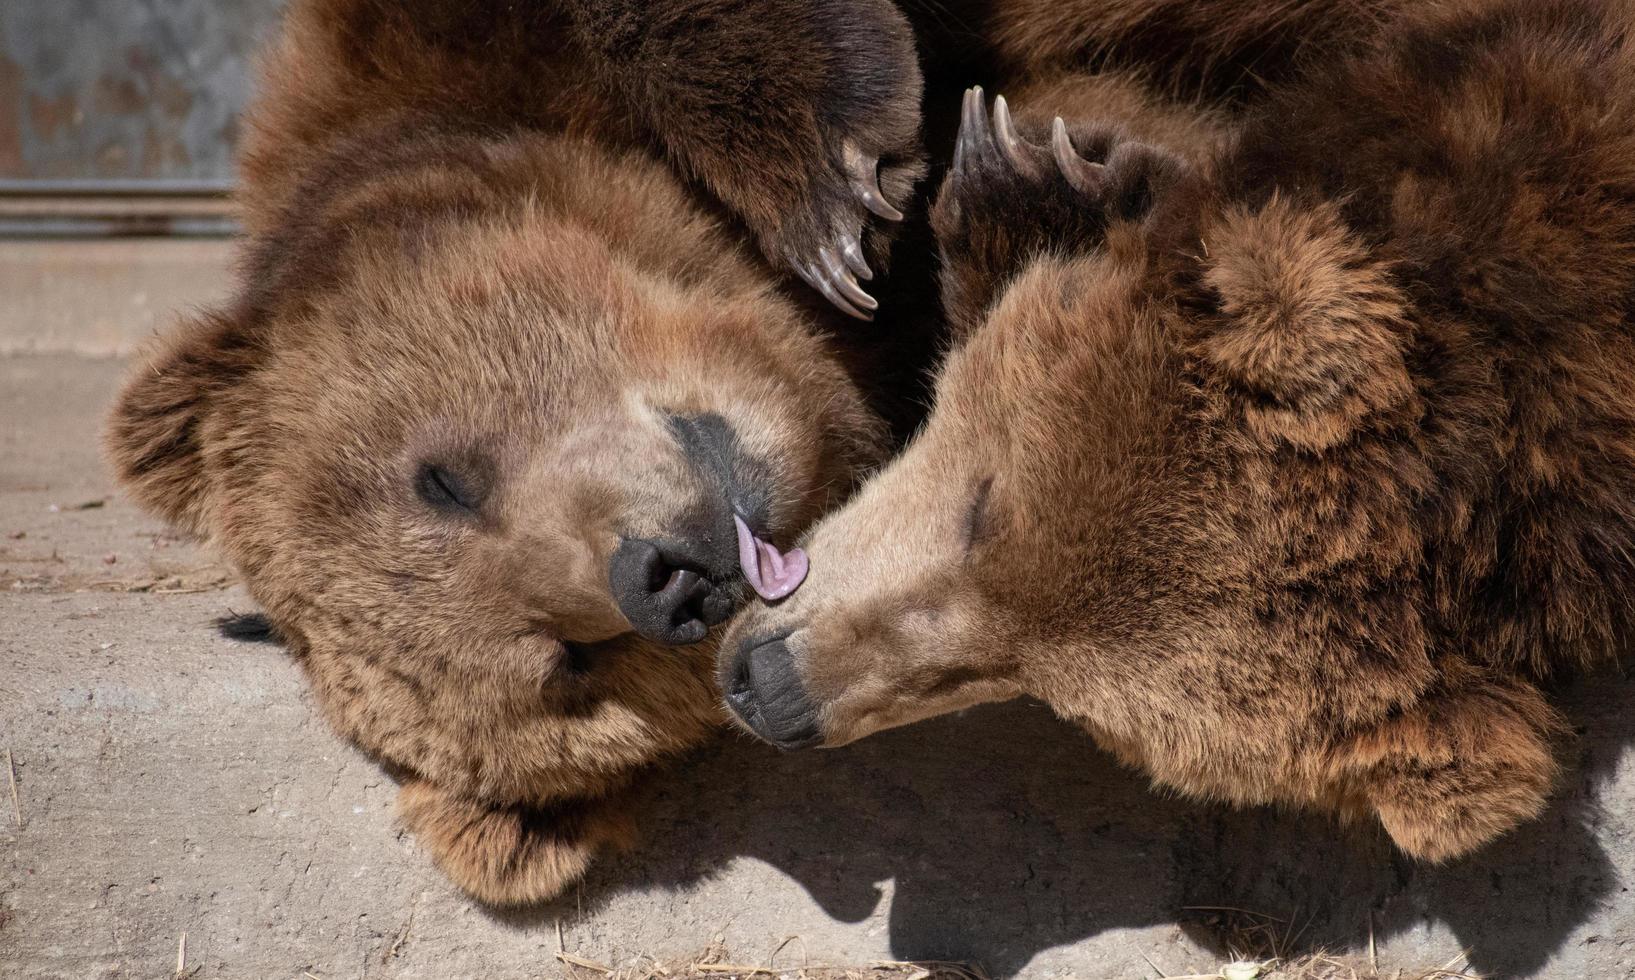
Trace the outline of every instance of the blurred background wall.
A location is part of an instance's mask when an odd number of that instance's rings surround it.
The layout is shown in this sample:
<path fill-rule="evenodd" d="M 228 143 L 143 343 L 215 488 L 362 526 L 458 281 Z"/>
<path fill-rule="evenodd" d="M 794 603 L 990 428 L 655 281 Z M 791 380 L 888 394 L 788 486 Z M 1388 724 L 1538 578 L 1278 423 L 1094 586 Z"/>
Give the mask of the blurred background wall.
<path fill-rule="evenodd" d="M 0 355 L 59 351 L 93 355 L 128 354 L 183 311 L 219 302 L 230 292 L 232 237 L 238 229 L 231 197 L 240 112 L 251 96 L 258 48 L 272 35 L 285 0 L 0 0 Z"/>
<path fill-rule="evenodd" d="M 64 189 L 71 182 L 90 192 L 110 181 L 157 189 L 212 188 L 230 183 L 238 113 L 248 98 L 255 50 L 275 24 L 282 0 L 0 0 L 0 180 L 8 190 L 23 190 L 23 183 Z"/>

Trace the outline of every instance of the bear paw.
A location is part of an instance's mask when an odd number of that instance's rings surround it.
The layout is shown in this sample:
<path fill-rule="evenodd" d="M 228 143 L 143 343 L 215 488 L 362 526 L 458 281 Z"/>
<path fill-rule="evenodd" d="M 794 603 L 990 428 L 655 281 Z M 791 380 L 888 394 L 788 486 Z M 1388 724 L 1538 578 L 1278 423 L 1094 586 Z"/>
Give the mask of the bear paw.
<path fill-rule="evenodd" d="M 869 321 L 879 305 L 859 283 L 875 277 L 869 258 L 885 259 L 893 226 L 905 217 L 894 201 L 906 203 L 925 170 L 920 134 L 921 79 L 912 34 L 900 12 L 890 4 L 869 2 L 840 5 L 820 15 L 826 50 L 819 62 L 827 66 L 827 76 L 816 90 L 811 115 L 819 134 L 819 152 L 780 156 L 806 172 L 790 184 L 800 188 L 792 205 L 781 194 L 775 220 L 758 229 L 766 254 L 780 259 L 842 312 Z M 776 162 L 770 160 L 760 173 L 776 172 Z M 767 192 L 780 193 L 775 181 L 768 184 Z M 779 145 L 768 139 L 768 149 Z"/>
<path fill-rule="evenodd" d="M 1109 227 L 1118 222 L 1150 223 L 1172 190 L 1189 178 L 1191 167 L 1167 150 L 1122 137 L 1116 129 L 1104 125 L 1072 126 L 1056 116 L 1047 133 L 1014 119 L 1003 96 L 996 96 L 990 115 L 980 86 L 965 92 L 953 162 L 932 212 L 932 223 L 944 261 L 944 294 L 957 327 L 986 310 L 1003 286 L 1036 254 L 1085 252 L 1103 246 Z"/>
<path fill-rule="evenodd" d="M 1485 681 L 1460 694 L 1445 694 L 1400 714 L 1365 736 L 1354 738 L 1336 758 L 1343 762 L 1350 782 L 1360 773 L 1367 798 L 1388 834 L 1402 851 L 1422 861 L 1439 862 L 1465 855 L 1542 812 L 1560 773 L 1553 746 L 1568 731 L 1537 688 L 1529 684 Z"/>
<path fill-rule="evenodd" d="M 519 905 L 549 900 L 582 876 L 598 852 L 607 847 L 629 847 L 635 836 L 633 816 L 615 800 L 576 800 L 540 807 L 491 803 L 457 795 L 420 779 L 404 784 L 398 800 L 400 820 L 430 854 L 436 864 L 456 885 L 482 902 L 497 905 Z"/>
<path fill-rule="evenodd" d="M 864 254 L 863 237 L 870 214 L 890 222 L 902 221 L 904 214 L 891 204 L 880 183 L 880 152 L 863 150 L 851 138 L 842 139 L 834 156 L 838 163 L 813 176 L 810 196 L 801 212 L 789 216 L 779 234 L 782 258 L 799 276 L 843 312 L 858 319 L 871 320 L 879 304 L 861 287 L 859 280 L 871 280 L 874 274 Z M 898 165 L 888 169 L 893 185 L 910 185 L 914 177 Z"/>
<path fill-rule="evenodd" d="M 846 0 L 817 4 L 802 0 L 775 0 L 753 4 L 703 0 L 651 3 L 638 0 L 570 4 L 578 36 L 687 176 L 700 182 L 749 227 L 766 259 L 776 265 L 787 264 L 845 314 L 869 320 L 877 303 L 858 285 L 886 255 L 890 234 L 869 218 L 895 222 L 924 169 L 920 132 L 921 73 L 911 24 L 891 0 Z"/>

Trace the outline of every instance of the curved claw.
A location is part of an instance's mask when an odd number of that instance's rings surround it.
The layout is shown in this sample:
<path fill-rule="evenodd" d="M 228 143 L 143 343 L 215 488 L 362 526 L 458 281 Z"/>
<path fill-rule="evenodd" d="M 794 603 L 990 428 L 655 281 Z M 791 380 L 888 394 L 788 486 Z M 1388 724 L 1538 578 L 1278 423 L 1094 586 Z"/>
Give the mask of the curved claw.
<path fill-rule="evenodd" d="M 1024 153 L 1024 143 L 1017 133 L 1005 98 L 1002 94 L 995 97 L 993 112 L 994 131 L 999 145 L 1010 164 L 1019 171 L 1032 171 L 1034 162 Z"/>
<path fill-rule="evenodd" d="M 880 218 L 891 221 L 901 221 L 904 217 L 903 213 L 890 204 L 879 187 L 878 178 L 878 159 L 864 153 L 848 140 L 842 147 L 843 162 L 851 188 L 856 196 L 867 209 Z"/>
<path fill-rule="evenodd" d="M 1106 165 L 1083 160 L 1074 149 L 1062 118 L 1058 116 L 1052 122 L 1052 154 L 1063 176 L 1074 189 L 1088 197 L 1101 197 L 1109 183 Z"/>
<path fill-rule="evenodd" d="M 987 123 L 983 91 L 980 86 L 974 86 L 966 90 L 962 99 L 961 119 L 957 137 L 953 165 L 956 174 L 963 172 L 966 165 L 976 159 L 982 151 L 984 143 L 990 139 Z"/>
<path fill-rule="evenodd" d="M 823 269 L 827 272 L 830 283 L 840 295 L 856 306 L 872 312 L 878 308 L 878 302 L 871 296 L 860 288 L 850 270 L 846 268 L 841 259 L 832 249 L 822 247 L 819 251 L 819 259 Z"/>
<path fill-rule="evenodd" d="M 841 255 L 846 264 L 857 277 L 867 281 L 873 279 L 873 273 L 866 261 L 857 231 L 846 230 L 839 235 L 839 246 Z"/>
<path fill-rule="evenodd" d="M 840 294 L 817 263 L 801 261 L 790 255 L 789 261 L 792 268 L 813 288 L 819 292 L 843 313 L 861 320 L 872 321 L 873 313 L 860 310 Z"/>

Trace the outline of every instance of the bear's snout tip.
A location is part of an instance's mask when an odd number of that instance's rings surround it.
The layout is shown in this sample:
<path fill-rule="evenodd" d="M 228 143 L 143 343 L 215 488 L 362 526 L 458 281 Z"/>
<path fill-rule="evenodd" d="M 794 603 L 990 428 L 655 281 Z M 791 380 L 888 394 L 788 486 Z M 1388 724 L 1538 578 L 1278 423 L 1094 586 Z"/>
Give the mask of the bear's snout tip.
<path fill-rule="evenodd" d="M 807 693 L 785 636 L 746 639 L 736 650 L 720 677 L 727 705 L 753 734 L 781 749 L 790 750 L 818 745 L 823 739 L 817 720 L 817 706 Z"/>
<path fill-rule="evenodd" d="M 627 539 L 621 542 L 609 562 L 609 586 L 620 611 L 636 632 L 649 639 L 669 645 L 689 645 L 703 641 L 711 628 L 725 621 L 740 603 L 739 589 L 716 582 L 702 570 L 711 566 L 703 557 L 675 553 L 676 549 L 643 539 Z"/>

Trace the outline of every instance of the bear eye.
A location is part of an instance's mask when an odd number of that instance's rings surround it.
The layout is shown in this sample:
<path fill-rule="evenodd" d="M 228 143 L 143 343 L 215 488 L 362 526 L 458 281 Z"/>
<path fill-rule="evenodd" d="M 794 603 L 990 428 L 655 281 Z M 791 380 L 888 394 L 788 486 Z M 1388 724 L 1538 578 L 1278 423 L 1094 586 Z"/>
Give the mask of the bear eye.
<path fill-rule="evenodd" d="M 975 489 L 966 511 L 962 526 L 964 549 L 967 556 L 987 531 L 988 506 L 994 478 L 989 477 L 979 482 Z"/>
<path fill-rule="evenodd" d="M 481 495 L 477 487 L 469 480 L 447 467 L 435 464 L 427 463 L 420 466 L 416 479 L 417 493 L 424 502 L 437 509 L 446 511 L 457 510 L 476 512 L 481 505 Z"/>

